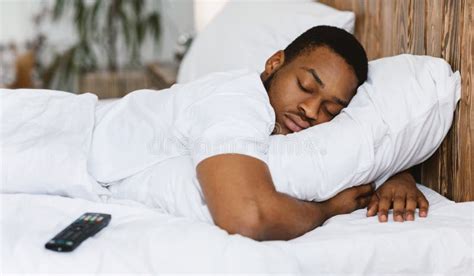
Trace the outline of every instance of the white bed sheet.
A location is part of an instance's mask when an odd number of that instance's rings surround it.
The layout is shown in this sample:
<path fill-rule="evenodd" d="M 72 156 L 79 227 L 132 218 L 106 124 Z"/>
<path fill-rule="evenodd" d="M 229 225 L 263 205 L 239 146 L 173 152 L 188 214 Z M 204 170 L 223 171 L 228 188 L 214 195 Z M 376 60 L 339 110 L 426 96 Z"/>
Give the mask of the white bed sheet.
<path fill-rule="evenodd" d="M 473 275 L 474 267 L 473 234 L 474 202 L 454 203 L 423 187 L 422 189 L 431 203 L 429 217 L 424 219 L 418 218 L 413 222 L 379 224 L 375 217 L 366 218 L 364 209 L 351 214 L 334 217 L 318 228 L 299 238 L 289 241 L 256 242 L 238 235 L 229 235 L 215 226 L 165 214 L 132 201 L 119 201 L 112 199 L 106 204 L 57 196 L 18 194 L 1 194 L 1 215 L 0 219 L 1 233 L 1 274 L 18 273 L 154 273 L 171 273 L 182 272 L 205 273 L 227 272 L 238 273 L 281 273 L 300 274 L 305 273 L 367 275 L 393 274 L 404 275 L 408 274 L 417 275 L 435 274 L 454 275 Z M 112 214 L 111 224 L 95 236 L 87 240 L 72 253 L 57 253 L 44 249 L 44 243 L 84 212 L 102 212 Z"/>

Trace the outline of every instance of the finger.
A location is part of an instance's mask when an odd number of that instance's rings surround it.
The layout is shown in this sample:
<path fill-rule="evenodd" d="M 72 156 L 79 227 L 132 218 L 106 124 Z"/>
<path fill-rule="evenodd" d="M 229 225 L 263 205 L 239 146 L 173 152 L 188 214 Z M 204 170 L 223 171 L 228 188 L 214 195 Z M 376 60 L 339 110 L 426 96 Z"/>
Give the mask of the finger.
<path fill-rule="evenodd" d="M 378 206 L 379 200 L 376 194 L 373 194 L 371 197 L 370 201 L 367 208 L 367 216 L 369 217 L 373 216 L 377 213 L 378 209 Z"/>
<path fill-rule="evenodd" d="M 422 217 L 427 217 L 428 213 L 429 205 L 429 203 L 424 195 L 420 192 L 419 193 L 417 199 L 418 206 L 419 210 L 419 216 Z"/>
<path fill-rule="evenodd" d="M 404 220 L 403 215 L 405 211 L 406 198 L 406 194 L 399 193 L 395 195 L 393 201 L 393 217 L 394 221 L 401 222 L 405 221 Z"/>
<path fill-rule="evenodd" d="M 416 195 L 415 197 L 412 193 L 411 195 L 407 195 L 406 201 L 405 216 L 405 220 L 409 221 L 413 221 L 415 218 L 415 216 L 414 215 L 417 204 Z"/>
<path fill-rule="evenodd" d="M 370 183 L 368 184 L 362 185 L 358 187 L 358 196 L 361 197 L 367 196 L 373 194 L 374 190 L 372 183 Z"/>
<path fill-rule="evenodd" d="M 388 209 L 389 209 L 392 202 L 392 198 L 384 195 L 380 196 L 379 194 L 378 216 L 380 222 L 387 222 L 388 220 Z"/>

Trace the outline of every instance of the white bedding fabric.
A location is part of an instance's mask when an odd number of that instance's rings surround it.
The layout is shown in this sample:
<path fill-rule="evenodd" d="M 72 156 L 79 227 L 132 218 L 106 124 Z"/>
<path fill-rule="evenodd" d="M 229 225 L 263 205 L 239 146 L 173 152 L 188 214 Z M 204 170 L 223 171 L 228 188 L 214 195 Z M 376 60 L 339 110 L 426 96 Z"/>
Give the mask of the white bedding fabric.
<path fill-rule="evenodd" d="M 77 95 L 60 91 L 25 89 L 16 90 L 0 89 L 0 165 L 0 193 L 24 193 L 51 194 L 84 198 L 99 201 L 98 195 L 108 193 L 87 173 L 87 157 L 89 152 L 94 124 L 97 96 L 92 94 Z"/>
<path fill-rule="evenodd" d="M 422 219 L 418 218 L 413 222 L 396 223 L 390 220 L 387 224 L 378 223 L 375 217 L 365 218 L 365 209 L 332 218 L 325 225 L 291 241 L 256 242 L 238 235 L 229 235 L 215 226 L 183 218 L 177 218 L 131 202 L 98 203 L 85 200 L 46 195 L 0 194 L 1 208 L 0 224 L 1 228 L 1 274 L 20 273 L 154 273 L 190 272 L 199 273 L 227 272 L 311 274 L 368 275 L 394 274 L 399 275 L 473 275 L 473 228 L 474 202 L 454 203 L 426 188 L 421 187 L 431 204 L 428 218 Z M 58 232 L 84 212 L 102 212 L 112 214 L 112 220 L 108 227 L 86 241 L 72 253 L 57 253 L 44 249 L 44 244 Z"/>

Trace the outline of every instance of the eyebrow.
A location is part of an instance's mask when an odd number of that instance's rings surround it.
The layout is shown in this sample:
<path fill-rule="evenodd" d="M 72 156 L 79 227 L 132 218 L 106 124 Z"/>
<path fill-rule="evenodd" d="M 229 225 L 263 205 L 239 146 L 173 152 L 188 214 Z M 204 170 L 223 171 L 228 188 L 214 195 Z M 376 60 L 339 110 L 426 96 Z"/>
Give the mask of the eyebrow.
<path fill-rule="evenodd" d="M 316 82 L 323 88 L 325 87 L 325 85 L 320 78 L 315 69 L 306 67 L 305 68 L 304 66 L 300 68 L 310 73 Z"/>
<path fill-rule="evenodd" d="M 318 84 L 323 88 L 325 87 L 325 85 L 320 78 L 315 69 L 302 66 L 301 69 L 302 69 L 310 73 Z M 334 101 L 338 104 L 342 105 L 343 107 L 347 107 L 349 103 L 350 102 L 341 99 L 335 96 L 333 96 L 332 99 Z"/>

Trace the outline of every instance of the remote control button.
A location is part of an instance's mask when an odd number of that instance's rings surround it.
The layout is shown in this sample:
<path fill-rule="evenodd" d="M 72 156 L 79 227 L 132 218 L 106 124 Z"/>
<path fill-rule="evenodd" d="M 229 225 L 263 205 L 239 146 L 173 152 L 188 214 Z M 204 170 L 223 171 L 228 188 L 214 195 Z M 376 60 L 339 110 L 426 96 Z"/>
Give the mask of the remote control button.
<path fill-rule="evenodd" d="M 89 227 L 85 228 L 83 232 L 87 234 L 89 234 L 95 231 L 95 228 L 93 227 Z"/>
<path fill-rule="evenodd" d="M 57 243 L 60 244 L 64 244 L 64 240 L 58 240 Z"/>
<path fill-rule="evenodd" d="M 97 222 L 99 222 L 103 220 L 103 217 L 101 215 L 97 220 Z"/>
<path fill-rule="evenodd" d="M 51 244 L 55 244 L 55 241 L 53 240 L 51 240 L 47 243 Z"/>
<path fill-rule="evenodd" d="M 72 231 L 68 231 L 68 232 L 64 234 L 62 238 L 65 239 L 67 239 L 73 234 L 75 233 Z"/>
<path fill-rule="evenodd" d="M 71 246 L 73 245 L 73 242 L 72 241 L 68 241 L 67 240 L 66 245 Z"/>
<path fill-rule="evenodd" d="M 70 238 L 70 240 L 77 240 L 82 234 L 83 233 L 79 232 L 77 233 Z"/>

